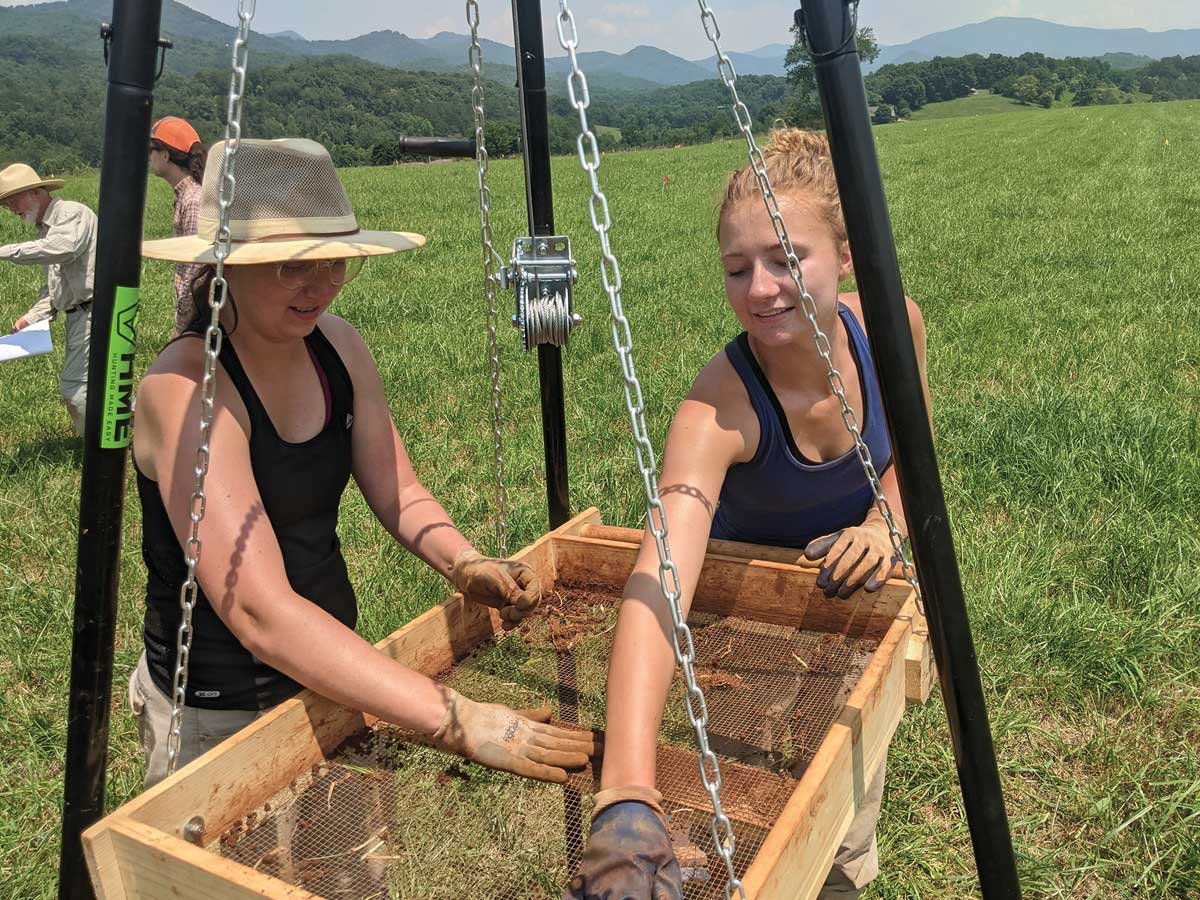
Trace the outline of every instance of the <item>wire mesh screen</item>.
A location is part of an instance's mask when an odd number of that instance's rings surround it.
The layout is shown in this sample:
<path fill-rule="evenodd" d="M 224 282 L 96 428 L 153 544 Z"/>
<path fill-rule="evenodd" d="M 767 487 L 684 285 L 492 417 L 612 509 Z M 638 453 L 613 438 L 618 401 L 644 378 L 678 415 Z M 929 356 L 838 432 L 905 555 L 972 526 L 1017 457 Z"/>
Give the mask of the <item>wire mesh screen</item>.
<path fill-rule="evenodd" d="M 600 772 L 591 768 L 573 774 L 566 786 L 542 784 L 491 771 L 406 740 L 403 732 L 383 724 L 349 738 L 334 754 L 220 836 L 209 849 L 331 900 L 438 900 L 467 897 L 483 900 L 557 900 L 575 866 L 586 835 Z M 691 618 L 697 656 L 696 669 L 709 706 L 710 740 L 721 759 L 725 810 L 736 825 L 735 865 L 744 873 L 870 659 L 878 642 L 696 613 Z M 525 708 L 553 703 L 558 720 L 600 730 L 604 723 L 606 669 L 619 598 L 611 586 L 559 584 L 531 619 L 479 647 L 438 678 L 469 697 Z M 658 751 L 658 783 L 670 820 L 673 845 L 687 879 L 685 895 L 690 900 L 723 896 L 724 874 L 709 831 L 711 809 L 702 785 L 681 682 L 676 678 L 665 710 Z"/>

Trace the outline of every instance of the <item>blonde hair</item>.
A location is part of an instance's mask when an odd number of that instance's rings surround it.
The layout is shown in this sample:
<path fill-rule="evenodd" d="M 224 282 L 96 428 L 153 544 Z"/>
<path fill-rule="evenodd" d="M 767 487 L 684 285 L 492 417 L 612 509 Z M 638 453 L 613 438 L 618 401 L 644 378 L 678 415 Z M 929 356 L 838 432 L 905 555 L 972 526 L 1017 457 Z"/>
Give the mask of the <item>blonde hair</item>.
<path fill-rule="evenodd" d="M 847 234 L 828 142 L 822 133 L 795 128 L 773 130 L 763 154 L 767 173 L 774 192 L 779 196 L 790 195 L 811 203 L 830 227 L 839 249 L 846 244 Z M 718 236 L 725 214 L 732 206 L 749 199 L 762 199 L 757 177 L 751 166 L 747 165 L 730 176 L 726 184 L 717 224 Z"/>

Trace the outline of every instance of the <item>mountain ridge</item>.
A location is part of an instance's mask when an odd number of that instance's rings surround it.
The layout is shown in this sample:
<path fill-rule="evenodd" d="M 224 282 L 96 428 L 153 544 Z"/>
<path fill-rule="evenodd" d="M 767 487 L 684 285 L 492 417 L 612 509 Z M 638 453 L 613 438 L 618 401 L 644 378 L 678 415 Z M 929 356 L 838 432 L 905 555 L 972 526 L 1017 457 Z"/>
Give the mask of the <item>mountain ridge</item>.
<path fill-rule="evenodd" d="M 1033 51 L 1057 58 L 1072 56 L 1096 57 L 1125 54 L 1153 59 L 1177 55 L 1200 55 L 1200 28 L 1153 32 L 1143 28 L 1111 29 L 1066 25 L 1028 17 L 997 17 L 940 31 L 904 43 L 881 46 L 879 59 L 863 69 L 868 72 L 887 64 L 922 61 L 938 56 L 999 53 L 1014 56 Z M 393 68 L 440 73 L 466 70 L 469 36 L 444 30 L 428 38 L 416 38 L 394 29 L 381 29 L 351 38 L 336 40 L 308 40 L 295 31 L 251 34 L 251 62 L 274 64 L 305 57 L 348 55 Z M 717 77 L 716 56 L 690 60 L 646 44 L 624 52 L 580 51 L 577 58 L 594 86 L 624 90 L 646 90 Z M 111 0 L 57 0 L 45 3 L 0 8 L 0 34 L 42 36 L 80 50 L 99 52 L 98 24 L 111 18 Z M 168 66 L 184 75 L 228 64 L 228 47 L 234 28 L 175 0 L 164 0 L 162 32 L 174 40 L 177 48 L 168 54 Z M 778 42 L 747 51 L 726 51 L 739 75 L 785 75 L 784 60 L 789 45 Z M 515 80 L 514 48 L 499 41 L 480 39 L 486 76 L 505 83 Z M 546 71 L 556 79 L 569 73 L 568 57 L 555 55 L 546 57 Z M 548 53 L 558 49 L 547 43 Z"/>

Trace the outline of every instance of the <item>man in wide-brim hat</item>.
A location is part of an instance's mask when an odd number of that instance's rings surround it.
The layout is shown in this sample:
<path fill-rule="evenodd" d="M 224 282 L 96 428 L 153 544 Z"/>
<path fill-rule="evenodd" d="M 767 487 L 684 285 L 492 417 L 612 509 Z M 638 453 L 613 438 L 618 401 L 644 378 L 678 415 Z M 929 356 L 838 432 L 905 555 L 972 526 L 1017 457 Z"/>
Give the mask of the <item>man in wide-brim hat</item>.
<path fill-rule="evenodd" d="M 65 313 L 66 351 L 60 378 L 60 391 L 79 435 L 83 433 L 87 395 L 87 376 L 97 228 L 97 216 L 84 204 L 54 197 L 49 193 L 65 186 L 62 179 L 42 179 L 31 166 L 17 163 L 0 171 L 0 205 L 36 228 L 37 238 L 31 241 L 0 246 L 0 259 L 23 265 L 42 265 L 45 275 L 45 284 L 36 303 L 15 322 L 13 327 L 16 332 L 44 319 L 53 319 L 59 311 Z"/>

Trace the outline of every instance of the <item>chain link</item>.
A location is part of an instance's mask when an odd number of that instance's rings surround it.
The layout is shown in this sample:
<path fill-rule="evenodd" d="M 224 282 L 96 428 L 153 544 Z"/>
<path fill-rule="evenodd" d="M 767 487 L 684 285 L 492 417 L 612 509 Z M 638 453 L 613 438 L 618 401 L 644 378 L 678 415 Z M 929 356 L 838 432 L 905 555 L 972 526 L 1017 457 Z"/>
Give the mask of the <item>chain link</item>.
<path fill-rule="evenodd" d="M 578 157 L 591 182 L 589 212 L 603 252 L 600 264 L 602 282 L 610 302 L 612 338 L 621 363 L 626 405 L 635 439 L 635 450 L 647 502 L 647 525 L 655 541 L 659 559 L 659 583 L 670 608 L 673 621 L 672 640 L 675 656 L 682 670 L 686 686 L 686 709 L 698 742 L 700 777 L 712 803 L 713 815 L 711 831 L 714 845 L 726 868 L 725 898 L 730 900 L 735 894 L 745 900 L 745 890 L 734 868 L 735 840 L 731 823 L 722 806 L 719 796 L 722 781 L 717 756 L 710 747 L 707 731 L 708 713 L 704 695 L 696 679 L 694 642 L 681 608 L 679 574 L 669 549 L 667 517 L 658 490 L 655 456 L 645 422 L 643 392 L 634 369 L 632 334 L 622 306 L 620 269 L 610 243 L 611 222 L 607 200 L 601 189 L 597 174 L 600 158 L 595 136 L 587 120 L 589 97 L 586 78 L 577 61 L 578 37 L 573 16 L 565 0 L 559 0 L 558 33 L 560 44 L 569 55 L 571 68 L 568 84 L 569 100 L 579 115 L 580 131 L 577 143 Z"/>
<path fill-rule="evenodd" d="M 174 772 L 180 750 L 182 718 L 185 704 L 192 636 L 192 617 L 198 594 L 197 569 L 203 548 L 198 532 L 206 510 L 205 480 L 210 462 L 210 445 L 216 388 L 216 366 L 222 342 L 219 318 L 227 296 L 224 263 L 230 252 L 231 238 L 229 222 L 235 191 L 234 161 L 241 135 L 241 121 L 246 75 L 250 26 L 255 12 L 255 0 L 239 0 L 238 13 L 239 24 L 233 47 L 231 76 L 227 108 L 227 121 L 219 196 L 220 220 L 214 245 L 215 275 L 209 293 L 210 319 L 205 335 L 205 355 L 201 405 L 200 436 L 194 464 L 195 483 L 190 502 L 190 535 L 184 547 L 187 575 L 180 592 L 181 620 L 177 635 L 176 658 L 172 696 L 172 711 L 168 735 L 167 774 Z"/>
<path fill-rule="evenodd" d="M 487 183 L 488 159 L 484 136 L 485 117 L 482 72 L 482 49 L 478 39 L 479 11 L 477 0 L 465 0 L 471 40 L 468 56 L 474 79 L 471 97 L 474 114 L 478 186 L 484 273 L 484 287 L 487 304 L 487 347 L 490 372 L 490 385 L 495 483 L 497 553 L 502 557 L 507 557 L 508 498 L 505 482 L 505 463 L 502 428 L 499 347 L 497 335 L 497 319 L 496 292 L 500 282 L 499 273 L 506 263 L 494 248 L 490 218 L 491 196 Z"/>
<path fill-rule="evenodd" d="M 885 494 L 869 450 L 863 438 L 857 416 L 847 400 L 843 378 L 833 362 L 831 342 L 818 323 L 815 301 L 805 286 L 800 264 L 786 229 L 777 198 L 771 186 L 763 156 L 754 138 L 748 109 L 739 97 L 736 86 L 737 77 L 732 63 L 719 45 L 720 32 L 712 10 L 706 0 L 697 0 L 707 35 L 716 52 L 720 76 L 731 95 L 734 114 L 748 147 L 749 160 L 758 182 L 777 237 L 786 256 L 789 271 L 800 296 L 802 310 L 811 327 L 814 344 L 826 367 L 827 380 L 840 405 L 843 424 L 854 440 L 855 452 L 872 489 L 876 506 L 885 521 L 895 558 L 901 565 L 903 578 L 913 590 L 919 612 L 924 615 L 923 601 L 914 566 L 910 559 L 890 504 Z M 858 3 L 852 2 L 856 15 Z"/>

